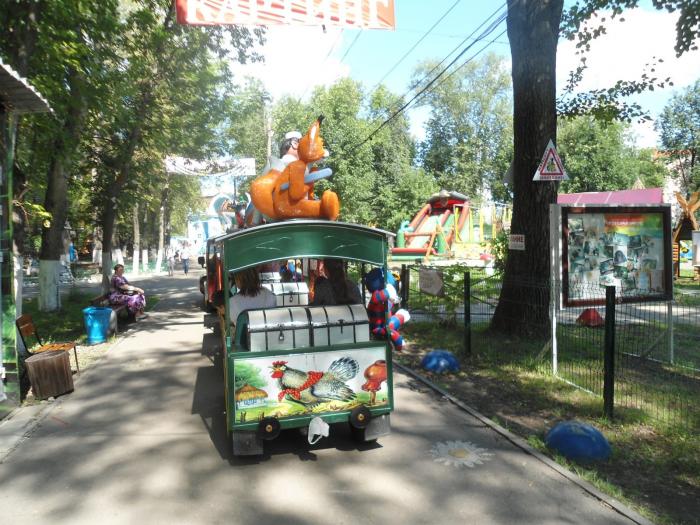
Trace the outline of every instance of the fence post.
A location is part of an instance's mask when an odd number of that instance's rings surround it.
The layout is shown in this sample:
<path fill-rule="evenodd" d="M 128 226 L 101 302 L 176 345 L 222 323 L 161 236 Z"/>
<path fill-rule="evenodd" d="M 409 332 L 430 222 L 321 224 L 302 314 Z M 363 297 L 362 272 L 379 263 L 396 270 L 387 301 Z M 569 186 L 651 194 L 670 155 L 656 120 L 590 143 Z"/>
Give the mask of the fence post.
<path fill-rule="evenodd" d="M 673 300 L 667 302 L 667 343 L 669 350 L 669 360 L 671 364 L 674 364 L 674 338 L 673 331 L 674 327 L 673 308 Z"/>
<path fill-rule="evenodd" d="M 471 294 L 470 285 L 470 272 L 466 271 L 464 274 L 464 351 L 466 356 L 471 356 L 472 351 L 471 344 L 471 317 L 470 298 Z"/>
<path fill-rule="evenodd" d="M 550 306 L 551 338 L 552 360 L 552 373 L 554 376 L 558 375 L 558 360 L 557 323 L 557 315 L 558 285 L 558 281 L 552 279 L 550 286 Z"/>
<path fill-rule="evenodd" d="M 614 286 L 606 286 L 605 326 L 604 365 L 604 386 L 603 390 L 604 404 L 604 413 L 607 418 L 613 419 L 614 394 L 615 351 L 615 307 L 616 309 L 615 296 L 616 290 Z"/>
<path fill-rule="evenodd" d="M 405 264 L 401 266 L 401 307 L 408 309 L 409 300 L 410 272 L 410 268 Z"/>

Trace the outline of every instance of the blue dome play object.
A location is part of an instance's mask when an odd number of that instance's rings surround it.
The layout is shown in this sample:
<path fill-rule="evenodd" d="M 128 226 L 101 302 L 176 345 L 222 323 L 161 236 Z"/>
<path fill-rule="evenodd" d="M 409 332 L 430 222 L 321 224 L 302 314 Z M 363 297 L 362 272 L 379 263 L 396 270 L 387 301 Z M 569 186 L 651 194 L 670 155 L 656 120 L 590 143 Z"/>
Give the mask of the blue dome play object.
<path fill-rule="evenodd" d="M 425 369 L 431 372 L 440 373 L 447 372 L 445 371 L 454 372 L 459 371 L 459 362 L 451 352 L 443 350 L 434 350 L 425 355 L 421 362 L 421 366 Z"/>
<path fill-rule="evenodd" d="M 577 421 L 565 421 L 556 425 L 546 434 L 545 441 L 547 447 L 555 450 L 567 458 L 574 460 L 585 460 L 594 461 L 607 459 L 611 453 L 611 448 L 607 440 L 599 430 L 588 424 Z"/>

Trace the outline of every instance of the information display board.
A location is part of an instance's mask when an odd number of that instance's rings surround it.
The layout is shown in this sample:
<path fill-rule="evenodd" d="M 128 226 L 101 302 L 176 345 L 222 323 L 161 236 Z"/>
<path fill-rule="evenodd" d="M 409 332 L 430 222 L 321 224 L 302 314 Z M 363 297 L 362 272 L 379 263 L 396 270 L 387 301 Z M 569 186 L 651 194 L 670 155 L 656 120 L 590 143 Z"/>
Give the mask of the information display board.
<path fill-rule="evenodd" d="M 612 285 L 618 288 L 621 302 L 637 302 L 655 300 L 668 300 L 672 299 L 671 221 L 670 208 L 666 206 L 630 206 L 616 207 L 589 206 L 583 207 L 561 207 L 563 302 L 565 306 L 604 304 L 606 286 Z"/>

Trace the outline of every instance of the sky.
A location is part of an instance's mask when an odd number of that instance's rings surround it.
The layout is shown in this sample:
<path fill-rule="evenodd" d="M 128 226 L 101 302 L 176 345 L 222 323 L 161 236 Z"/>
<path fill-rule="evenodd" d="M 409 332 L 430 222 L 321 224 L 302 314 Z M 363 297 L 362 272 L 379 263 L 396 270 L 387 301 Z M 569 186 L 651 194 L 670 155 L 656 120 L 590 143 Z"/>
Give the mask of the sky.
<path fill-rule="evenodd" d="M 269 26 L 267 34 L 267 42 L 263 50 L 266 63 L 247 66 L 234 66 L 234 72 L 260 78 L 275 100 L 286 94 L 307 99 L 316 85 L 329 85 L 340 78 L 348 76 L 362 83 L 366 90 L 373 89 L 381 80 L 393 93 L 410 95 L 407 88 L 414 68 L 420 61 L 445 58 L 484 21 L 504 6 L 504 2 L 493 0 L 395 0 L 396 31 L 370 30 L 364 31 L 327 27 L 325 33 L 321 27 Z M 655 10 L 642 1 L 643 8 L 625 11 L 624 20 L 606 24 L 607 34 L 596 39 L 588 56 L 589 67 L 580 86 L 584 90 L 610 87 L 617 79 L 630 80 L 639 79 L 645 65 L 654 57 L 664 59 L 655 70 L 659 77 L 670 76 L 675 86 L 637 96 L 633 99 L 655 119 L 672 96 L 693 83 L 700 75 L 700 51 L 689 52 L 677 59 L 673 50 L 677 15 Z M 573 43 L 563 39 L 559 42 L 557 62 L 557 86 L 560 91 L 569 73 L 578 63 Z M 495 40 L 486 50 L 503 56 L 506 66 L 510 68 L 510 49 L 504 20 L 487 40 Z M 654 147 L 658 139 L 652 123 L 632 125 L 637 147 Z M 410 111 L 411 131 L 416 139 L 424 138 L 423 123 L 427 117 L 427 110 L 419 108 Z M 444 14 L 443 19 L 402 62 L 398 62 Z M 464 60 L 484 46 L 481 42 L 464 55 Z"/>

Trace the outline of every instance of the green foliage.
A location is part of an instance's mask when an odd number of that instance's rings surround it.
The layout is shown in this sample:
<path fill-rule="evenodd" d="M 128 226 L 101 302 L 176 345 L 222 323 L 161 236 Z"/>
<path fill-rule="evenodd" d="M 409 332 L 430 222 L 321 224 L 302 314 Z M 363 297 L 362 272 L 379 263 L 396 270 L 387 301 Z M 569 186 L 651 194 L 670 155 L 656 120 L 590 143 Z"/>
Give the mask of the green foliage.
<path fill-rule="evenodd" d="M 54 111 L 53 116 L 26 117 L 20 124 L 16 159 L 30 181 L 23 197 L 28 201 L 41 202 L 52 177 L 59 173 L 52 167 L 60 162 L 68 179 L 67 199 L 70 204 L 67 219 L 80 235 L 90 235 L 106 210 L 115 213 L 122 237 L 129 238 L 132 222 L 132 205 L 137 201 L 144 214 L 147 243 L 155 242 L 161 205 L 173 220 L 172 229 L 183 230 L 186 211 L 196 206 L 196 183 L 171 181 L 163 170 L 163 158 L 171 154 L 203 159 L 229 151 L 220 125 L 229 113 L 228 94 L 234 91 L 228 62 L 260 59 L 253 46 L 263 38 L 264 31 L 236 26 L 204 28 L 176 25 L 171 0 L 106 1 L 97 3 L 84 0 L 41 2 L 18 0 L 9 8 L 0 10 L 0 23 L 5 30 L 0 36 L 0 55 L 30 80 L 48 100 Z"/>
<path fill-rule="evenodd" d="M 261 370 L 252 363 L 249 363 L 244 361 L 236 363 L 235 370 L 235 383 L 234 388 L 237 390 L 245 385 L 249 385 L 257 388 L 261 388 L 265 387 L 267 383 L 265 378 L 263 378 Z"/>
<path fill-rule="evenodd" d="M 700 163 L 697 158 L 700 153 L 700 79 L 694 84 L 675 96 L 668 102 L 656 123 L 656 127 L 660 134 L 661 142 L 669 163 L 669 167 L 679 179 L 683 191 L 688 193 L 700 189 Z"/>
<path fill-rule="evenodd" d="M 448 190 L 458 191 L 477 199 L 487 190 L 498 200 L 511 200 L 503 181 L 512 157 L 512 105 L 510 76 L 502 58 L 490 54 L 469 63 L 454 75 L 449 76 L 422 99 L 422 103 L 430 109 L 431 113 L 426 125 L 426 139 L 420 146 L 420 162 L 425 171 L 434 176 L 439 186 Z M 414 74 L 415 84 L 433 69 L 436 63 L 428 62 L 418 67 Z"/>
<path fill-rule="evenodd" d="M 591 41 L 605 31 L 603 25 L 605 17 L 600 18 L 600 24 L 588 27 L 583 25 L 596 16 L 601 10 L 609 10 L 611 19 L 617 19 L 624 23 L 624 10 L 639 7 L 640 0 L 579 0 L 562 14 L 562 33 L 571 40 L 576 39 L 578 48 L 589 49 Z M 682 0 L 651 0 L 652 5 L 658 10 L 665 10 L 669 12 L 679 11 L 675 49 L 678 57 L 687 51 L 697 49 L 695 41 L 700 33 L 700 7 L 696 4 Z"/>
<path fill-rule="evenodd" d="M 317 87 L 308 105 L 294 98 L 282 98 L 272 109 L 274 136 L 272 155 L 279 156 L 278 147 L 287 131 L 297 130 L 304 134 L 314 119 L 321 114 L 325 116 L 321 132 L 330 156 L 322 164 L 333 169 L 333 177 L 315 184 L 315 193 L 319 196 L 326 188 L 337 192 L 341 201 L 341 220 L 373 225 L 390 230 L 396 229 L 401 222 L 412 215 L 436 187 L 431 177 L 412 166 L 414 145 L 409 133 L 407 117 L 401 116 L 375 134 L 371 142 L 363 142 L 380 124 L 402 104 L 402 100 L 381 87 L 368 99 L 359 83 L 348 79 L 341 79 L 329 87 Z"/>
<path fill-rule="evenodd" d="M 95 294 L 74 292 L 62 299 L 62 310 L 58 312 L 40 312 L 36 298 L 25 299 L 23 303 L 23 313 L 28 313 L 32 315 L 43 342 L 74 341 L 81 342 L 86 339 L 84 324 L 84 316 L 82 310 L 88 306 Z"/>
<path fill-rule="evenodd" d="M 494 258 L 494 269 L 496 273 L 502 273 L 505 271 L 505 267 L 508 254 L 509 236 L 509 232 L 501 229 L 496 236 L 489 240 L 491 252 Z"/>
<path fill-rule="evenodd" d="M 624 22 L 624 10 L 639 7 L 640 0 L 579 0 L 562 12 L 561 32 L 567 39 L 575 41 L 581 60 L 576 70 L 570 73 L 570 77 L 564 96 L 557 103 L 558 113 L 569 116 L 592 115 L 602 119 L 630 121 L 634 119 L 649 120 L 648 114 L 637 104 L 624 102 L 621 98 L 647 91 L 674 85 L 670 78 L 659 78 L 655 75 L 657 62 L 663 61 L 652 56 L 638 80 L 620 80 L 607 89 L 599 89 L 573 95 L 574 90 L 582 78 L 587 67 L 586 54 L 590 49 L 591 42 L 606 31 L 604 25 L 608 16 L 612 20 Z M 676 57 L 688 51 L 697 49 L 696 41 L 700 33 L 700 4 L 685 0 L 652 0 L 653 8 L 680 13 L 676 28 Z"/>
<path fill-rule="evenodd" d="M 471 269 L 464 263 L 432 268 L 442 273 L 444 289 L 444 296 L 439 297 L 426 294 L 419 290 L 419 281 L 420 277 L 418 272 L 412 271 L 410 278 L 410 310 L 437 314 L 439 311 L 439 324 L 452 327 L 457 326 L 458 309 L 462 308 L 464 301 L 464 274 Z"/>
<path fill-rule="evenodd" d="M 579 192 L 621 190 L 631 188 L 639 174 L 636 150 L 627 144 L 628 124 L 613 122 L 600 121 L 591 116 L 585 116 L 572 119 L 558 119 L 558 142 L 557 147 L 570 179 L 561 183 L 561 191 L 565 193 Z"/>
<path fill-rule="evenodd" d="M 268 107 L 271 97 L 259 80 L 251 79 L 246 79 L 244 85 L 235 90 L 233 95 L 226 103 L 231 107 L 227 110 L 228 118 L 226 134 L 231 142 L 230 150 L 232 155 L 247 158 L 252 157 L 256 159 L 256 166 L 263 167 L 266 161 L 267 151 L 267 144 L 266 121 L 268 117 Z"/>

